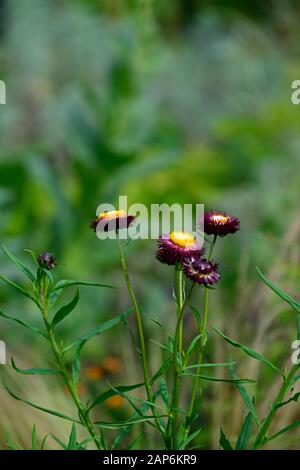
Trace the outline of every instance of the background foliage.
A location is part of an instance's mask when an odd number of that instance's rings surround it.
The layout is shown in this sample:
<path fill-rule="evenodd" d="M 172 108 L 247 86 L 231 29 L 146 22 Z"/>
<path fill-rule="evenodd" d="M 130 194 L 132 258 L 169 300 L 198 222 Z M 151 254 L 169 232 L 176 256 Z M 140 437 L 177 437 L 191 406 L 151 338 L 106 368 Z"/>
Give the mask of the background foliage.
<path fill-rule="evenodd" d="M 1 78 L 7 82 L 7 105 L 0 107 L 0 222 L 1 240 L 20 256 L 25 248 L 54 251 L 58 257 L 58 276 L 108 282 L 118 286 L 118 293 L 90 288 L 82 291 L 81 303 L 63 333 L 69 338 L 127 308 L 129 301 L 121 279 L 116 249 L 112 242 L 101 243 L 87 227 L 101 201 L 115 202 L 119 194 L 127 194 L 131 203 L 205 203 L 207 207 L 228 210 L 241 218 L 242 229 L 238 236 L 224 241 L 218 255 L 222 260 L 223 280 L 215 297 L 212 321 L 222 330 L 285 365 L 289 359 L 295 330 L 287 307 L 274 297 L 258 279 L 256 265 L 296 297 L 299 290 L 299 257 L 300 219 L 298 206 L 300 177 L 299 143 L 300 110 L 290 102 L 291 82 L 299 77 L 298 63 L 300 10 L 298 2 L 269 0 L 264 2 L 159 0 L 25 0 L 1 0 Z M 169 271 L 154 260 L 155 242 L 132 242 L 128 247 L 130 266 L 145 311 L 147 335 L 158 338 L 163 334 L 151 320 L 154 314 L 171 327 L 174 321 Z M 95 391 L 105 386 L 105 378 L 120 383 L 124 378 L 130 383 L 137 383 L 136 359 L 130 345 L 130 336 L 121 328 L 95 341 L 85 350 L 86 380 L 81 389 Z M 228 437 L 234 437 L 245 411 L 233 386 L 218 384 L 208 389 L 211 406 L 202 418 L 204 430 L 198 445 L 217 447 L 221 422 Z M 17 404 L 1 389 L 1 446 L 5 448 L 5 432 L 9 431 L 21 443 L 29 447 L 31 424 L 35 421 L 41 436 L 54 429 L 63 437 L 68 426 L 49 418 Z M 47 355 L 39 341 L 1 319 L 0 334 L 21 365 L 31 367 L 46 364 Z M 59 408 L 68 407 L 68 399 L 61 389 L 35 377 L 23 384 L 24 392 Z M 35 311 L 5 285 L 0 285 L 1 310 L 35 321 Z M 269 407 L 264 392 L 269 389 L 269 371 L 241 357 L 238 374 L 259 377 L 262 384 L 259 394 L 261 411 Z M 221 363 L 228 359 L 229 349 L 215 336 L 209 346 L 210 359 Z M 107 403 L 105 414 L 121 419 L 128 412 L 124 402 Z M 282 426 L 300 417 L 297 403 L 276 418 Z M 18 274 L 1 253 L 1 273 L 17 279 Z M 296 433 L 275 444 L 283 448 L 298 448 Z M 159 349 L 150 344 L 154 365 L 159 362 Z M 186 318 L 187 336 L 195 327 L 191 318 Z M 8 366 L 5 371 L 15 380 Z M 49 449 L 57 446 L 49 440 Z"/>

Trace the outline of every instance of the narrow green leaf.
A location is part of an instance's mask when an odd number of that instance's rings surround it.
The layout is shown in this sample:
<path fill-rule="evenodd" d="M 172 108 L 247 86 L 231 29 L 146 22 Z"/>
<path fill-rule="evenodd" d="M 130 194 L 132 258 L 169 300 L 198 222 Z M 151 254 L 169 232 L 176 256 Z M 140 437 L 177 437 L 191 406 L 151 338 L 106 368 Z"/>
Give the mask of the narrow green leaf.
<path fill-rule="evenodd" d="M 236 446 L 236 450 L 243 450 L 247 449 L 247 446 L 252 433 L 253 425 L 253 417 L 251 413 L 248 413 L 244 420 L 240 434 L 239 434 Z"/>
<path fill-rule="evenodd" d="M 184 370 L 186 370 L 198 368 L 202 368 L 219 367 L 223 367 L 227 366 L 229 367 L 234 364 L 236 364 L 237 363 L 229 362 L 227 363 L 209 363 L 195 364 L 185 367 Z"/>
<path fill-rule="evenodd" d="M 276 409 L 280 408 L 280 407 L 284 406 L 293 401 L 296 402 L 297 402 L 300 396 L 300 392 L 298 392 L 295 394 L 287 400 L 283 402 L 279 403 L 275 406 L 273 407 Z"/>
<path fill-rule="evenodd" d="M 12 450 L 25 450 L 18 444 L 14 443 L 10 435 L 11 434 L 7 432 L 6 435 L 6 445 Z"/>
<path fill-rule="evenodd" d="M 52 321 L 51 327 L 53 328 L 59 323 L 74 310 L 79 300 L 79 291 L 77 288 L 74 297 L 71 302 L 61 307 L 57 312 L 54 317 Z"/>
<path fill-rule="evenodd" d="M 2 275 L 0 275 L 0 279 L 6 283 L 7 284 L 19 291 L 22 295 L 28 298 L 32 301 L 37 305 L 38 305 L 38 303 L 36 299 L 28 292 L 22 287 L 13 281 Z"/>
<path fill-rule="evenodd" d="M 150 385 L 152 386 L 163 374 L 169 370 L 172 364 L 173 360 L 174 359 L 170 358 L 166 360 L 154 375 L 150 381 Z"/>
<path fill-rule="evenodd" d="M 20 319 L 6 314 L 2 311 L 0 309 L 0 316 L 4 318 L 8 319 L 17 323 L 39 334 L 46 338 L 47 338 L 47 335 L 43 331 L 38 328 L 28 324 L 28 323 Z"/>
<path fill-rule="evenodd" d="M 130 419 L 131 420 L 126 421 L 112 422 L 113 423 L 100 421 L 94 423 L 96 424 L 94 425 L 98 426 L 103 429 L 119 429 L 124 427 L 131 426 L 131 425 L 143 422 L 147 422 L 156 418 L 159 418 L 168 417 L 165 415 L 155 417 L 153 416 L 142 416 Z"/>
<path fill-rule="evenodd" d="M 74 446 L 73 450 L 86 450 L 86 444 L 93 442 L 94 442 L 94 438 L 90 437 L 91 438 L 87 438 L 80 442 L 75 445 L 77 446 Z"/>
<path fill-rule="evenodd" d="M 15 363 L 13 358 L 11 358 L 11 364 L 14 370 L 17 372 L 21 374 L 28 375 L 50 375 L 57 374 L 61 373 L 61 371 L 52 369 L 34 368 L 28 369 L 26 370 L 18 368 Z"/>
<path fill-rule="evenodd" d="M 169 407 L 170 400 L 169 397 L 168 389 L 166 381 L 163 377 L 161 377 L 159 385 L 159 391 L 164 403 L 166 407 Z"/>
<path fill-rule="evenodd" d="M 145 384 L 143 383 L 138 383 L 140 384 L 136 384 L 127 386 L 123 386 L 115 387 L 112 389 L 108 390 L 97 397 L 93 402 L 88 408 L 88 412 L 89 411 L 97 405 L 98 405 L 104 402 L 113 396 L 117 395 L 121 395 L 129 391 L 135 390 L 135 389 L 139 388 Z"/>
<path fill-rule="evenodd" d="M 290 425 L 282 429 L 273 435 L 264 442 L 264 444 L 265 444 L 273 440 L 279 436 L 283 434 L 296 427 L 300 426 L 300 419 Z"/>
<path fill-rule="evenodd" d="M 252 416 L 258 427 L 260 426 L 260 420 L 258 416 L 257 415 L 256 410 L 254 406 L 253 401 L 245 388 L 242 384 L 236 383 L 236 387 L 240 394 L 248 411 L 249 411 Z M 229 369 L 230 369 L 231 375 L 233 379 L 237 379 L 239 378 L 233 365 L 231 365 Z"/>
<path fill-rule="evenodd" d="M 161 322 L 160 322 L 156 319 L 152 317 L 152 318 L 149 319 L 161 328 L 161 329 L 165 329 L 165 327 L 163 326 Z"/>
<path fill-rule="evenodd" d="M 179 450 L 185 450 L 188 445 L 195 439 L 196 439 L 201 432 L 202 432 L 202 428 L 199 428 L 189 436 L 189 437 L 185 439 L 179 447 Z"/>
<path fill-rule="evenodd" d="M 115 287 L 107 284 L 92 282 L 86 281 L 66 280 L 59 280 L 54 286 L 52 290 L 52 291 L 56 291 L 72 286 L 87 286 L 102 287 L 107 288 L 116 289 Z"/>
<path fill-rule="evenodd" d="M 72 418 L 64 414 L 54 410 L 48 409 L 44 407 L 35 404 L 18 396 L 8 388 L 8 387 L 4 382 L 4 386 L 9 395 L 16 400 L 26 404 L 34 408 L 44 412 L 61 418 L 66 420 L 80 424 L 79 421 Z"/>
<path fill-rule="evenodd" d="M 246 354 L 255 359 L 266 364 L 267 365 L 282 376 L 285 377 L 284 373 L 278 368 L 270 361 L 262 355 L 258 353 L 249 347 L 241 344 L 234 340 L 230 338 L 216 328 L 213 328 L 213 330 L 234 347 L 242 349 Z"/>
<path fill-rule="evenodd" d="M 300 314 L 300 304 L 294 299 L 293 298 L 278 287 L 271 281 L 263 275 L 263 273 L 258 269 L 260 268 L 256 267 L 258 273 L 261 278 L 266 285 L 281 298 L 285 301 L 299 314 Z"/>
<path fill-rule="evenodd" d="M 75 351 L 75 352 L 72 364 L 72 374 L 73 382 L 76 386 L 78 384 L 80 376 L 81 363 L 80 356 L 81 351 L 85 343 L 86 342 L 82 342 L 80 343 L 79 343 Z"/>
<path fill-rule="evenodd" d="M 151 342 L 156 345 L 163 349 L 168 351 L 168 352 L 172 354 L 172 348 L 171 350 L 170 346 L 167 346 L 152 339 L 150 339 Z"/>
<path fill-rule="evenodd" d="M 4 252 L 7 256 L 23 273 L 33 282 L 35 281 L 35 277 L 33 273 L 27 268 L 25 264 L 13 255 L 7 248 L 4 244 L 2 244 L 2 248 Z"/>
<path fill-rule="evenodd" d="M 70 434 L 67 448 L 69 449 L 67 450 L 71 450 L 75 448 L 77 443 L 77 435 L 75 422 L 74 424 L 73 422 Z"/>
<path fill-rule="evenodd" d="M 68 449 L 67 445 L 62 442 L 64 441 L 62 441 L 54 435 L 52 434 L 51 433 L 52 438 L 65 450 L 69 450 Z"/>
<path fill-rule="evenodd" d="M 36 450 L 37 446 L 36 435 L 36 424 L 33 425 L 32 434 L 32 450 Z"/>
<path fill-rule="evenodd" d="M 46 434 L 43 439 L 41 445 L 40 450 L 44 450 L 45 449 L 46 441 L 48 437 L 48 434 Z"/>
<path fill-rule="evenodd" d="M 203 333 L 202 333 L 198 335 L 193 339 L 188 347 L 186 354 L 185 362 L 187 365 L 188 360 L 193 353 L 196 349 L 200 341 L 203 336 Z"/>
<path fill-rule="evenodd" d="M 204 380 L 219 382 L 223 382 L 235 384 L 251 384 L 258 383 L 254 380 L 250 379 L 233 379 L 219 378 L 211 376 L 208 376 L 200 374 L 186 373 L 181 374 L 184 376 L 198 377 Z"/>
<path fill-rule="evenodd" d="M 132 308 L 131 308 L 119 315 L 91 330 L 81 336 L 75 341 L 64 349 L 64 352 L 68 351 L 68 350 L 77 345 L 83 342 L 85 343 L 86 342 L 95 336 L 99 335 L 117 325 L 126 319 L 133 310 Z"/>
<path fill-rule="evenodd" d="M 133 424 L 129 425 L 129 426 L 122 428 L 121 429 L 117 435 L 111 447 L 111 450 L 118 449 L 121 443 L 128 434 L 132 428 Z M 133 415 L 134 418 L 139 416 L 143 416 L 143 414 L 149 410 L 150 406 L 148 403 L 142 406 L 140 410 L 136 410 L 138 411 Z"/>
<path fill-rule="evenodd" d="M 221 427 L 220 431 L 220 434 L 219 443 L 222 449 L 225 450 L 233 450 L 233 448 L 230 442 L 224 433 L 223 429 Z"/>

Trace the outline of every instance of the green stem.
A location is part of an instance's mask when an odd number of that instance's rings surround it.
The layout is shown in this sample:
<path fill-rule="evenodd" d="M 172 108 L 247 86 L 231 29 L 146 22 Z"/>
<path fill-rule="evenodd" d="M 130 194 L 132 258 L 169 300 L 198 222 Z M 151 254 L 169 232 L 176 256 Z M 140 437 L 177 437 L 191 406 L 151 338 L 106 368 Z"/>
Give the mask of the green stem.
<path fill-rule="evenodd" d="M 201 330 L 201 334 L 204 334 L 201 338 L 198 358 L 197 363 L 199 365 L 196 371 L 196 375 L 193 382 L 191 398 L 190 402 L 188 415 L 187 422 L 186 436 L 188 436 L 190 429 L 191 425 L 191 421 L 194 413 L 194 408 L 200 381 L 199 375 L 201 371 L 201 365 L 203 358 L 203 350 L 206 344 L 207 340 L 207 333 L 208 311 L 209 289 L 205 287 L 204 296 L 204 313 L 203 322 Z"/>
<path fill-rule="evenodd" d="M 185 308 L 190 298 L 194 288 L 194 283 L 188 295 L 183 302 L 181 308 L 178 313 L 173 348 L 173 377 L 174 381 L 172 399 L 167 427 L 167 438 L 166 440 L 168 449 L 176 449 L 177 445 L 177 412 L 179 401 L 179 392 L 180 386 L 181 368 L 177 356 L 181 354 L 180 336 L 182 331 L 182 325 Z"/>
<path fill-rule="evenodd" d="M 286 394 L 292 383 L 293 379 L 295 375 L 299 369 L 299 364 L 295 364 L 291 369 L 287 376 L 286 376 L 277 396 L 274 403 L 271 408 L 269 413 L 264 421 L 262 426 L 256 437 L 254 444 L 253 449 L 258 449 L 262 447 L 266 442 L 266 436 L 269 429 L 277 412 L 278 408 L 277 406 L 283 401 Z"/>
<path fill-rule="evenodd" d="M 142 364 L 143 373 L 146 391 L 148 400 L 152 405 L 154 405 L 154 401 L 151 388 L 148 369 L 146 349 L 145 344 L 145 340 L 143 328 L 141 311 L 132 286 L 122 245 L 118 236 L 117 237 L 117 242 L 120 254 L 122 268 L 126 284 L 131 298 L 136 315 L 139 335 Z M 156 418 L 156 424 L 159 431 L 163 435 L 164 431 L 161 425 Z M 152 410 L 154 417 L 156 413 L 154 406 L 152 407 Z"/>
<path fill-rule="evenodd" d="M 175 268 L 175 289 L 177 305 L 177 316 L 179 316 L 183 306 L 184 301 L 183 280 L 183 272 L 181 264 L 177 264 Z M 179 340 L 179 349 L 182 353 L 183 351 L 183 322 L 180 323 Z"/>
<path fill-rule="evenodd" d="M 186 421 L 187 425 L 185 434 L 186 438 L 189 434 L 191 426 L 191 422 L 194 414 L 194 409 L 198 391 L 200 380 L 199 376 L 201 371 L 201 366 L 203 358 L 203 351 L 206 345 L 207 341 L 207 331 L 208 315 L 209 293 L 209 289 L 205 286 L 204 295 L 204 306 L 203 321 L 202 325 L 199 325 L 199 334 L 203 335 L 201 338 L 197 363 L 199 366 L 196 371 L 192 387 L 191 400 L 190 400 L 188 416 Z M 217 239 L 217 235 L 215 235 L 211 244 L 209 252 L 208 259 L 210 261 L 212 257 L 216 243 Z"/>
<path fill-rule="evenodd" d="M 61 352 L 56 340 L 51 324 L 48 319 L 47 289 L 48 287 L 48 278 L 42 277 L 40 284 L 40 295 L 39 302 L 40 308 L 47 332 L 49 341 L 56 359 L 57 364 L 63 377 L 65 383 L 76 406 L 81 424 L 86 428 L 93 440 L 98 450 L 103 450 L 103 447 L 94 428 L 94 426 L 84 406 L 80 401 L 77 390 L 70 377 L 67 369 L 63 360 Z"/>

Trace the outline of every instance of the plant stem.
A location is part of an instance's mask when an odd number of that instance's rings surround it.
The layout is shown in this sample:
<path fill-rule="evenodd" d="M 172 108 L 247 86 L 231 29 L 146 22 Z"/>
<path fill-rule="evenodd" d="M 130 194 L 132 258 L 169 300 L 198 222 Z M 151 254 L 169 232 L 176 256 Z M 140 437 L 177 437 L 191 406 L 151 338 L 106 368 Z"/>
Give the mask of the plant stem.
<path fill-rule="evenodd" d="M 122 268 L 126 284 L 131 298 L 136 315 L 139 335 L 140 341 L 140 347 L 143 373 L 145 385 L 148 401 L 154 406 L 154 402 L 150 383 L 148 367 L 144 333 L 143 328 L 141 311 L 132 286 L 122 245 L 118 236 L 117 237 L 117 242 L 120 254 Z M 158 429 L 161 434 L 164 434 L 164 431 L 157 418 L 156 423 Z M 152 405 L 152 412 L 155 417 L 155 409 Z"/>
<path fill-rule="evenodd" d="M 181 264 L 177 264 L 175 267 L 175 290 L 177 305 L 177 316 L 179 317 L 181 311 L 183 306 L 184 301 L 183 280 L 183 273 Z M 179 339 L 179 348 L 180 352 L 183 352 L 183 323 L 182 320 L 180 324 Z"/>
<path fill-rule="evenodd" d="M 77 390 L 70 377 L 62 356 L 61 351 L 57 343 L 51 324 L 48 319 L 47 289 L 48 281 L 44 276 L 40 282 L 40 298 L 38 299 L 40 308 L 47 332 L 49 341 L 56 359 L 57 364 L 75 405 L 77 409 L 80 422 L 86 428 L 93 440 L 98 450 L 103 450 L 103 447 L 87 412 L 84 406 L 80 401 Z"/>
<path fill-rule="evenodd" d="M 254 444 L 253 449 L 259 449 L 265 444 L 266 440 L 266 435 L 270 427 L 277 412 L 278 406 L 283 400 L 286 394 L 292 383 L 293 379 L 299 368 L 299 364 L 295 364 L 291 369 L 288 374 L 285 378 L 273 405 L 272 406 L 269 413 L 264 421 L 262 426 L 256 437 Z"/>
<path fill-rule="evenodd" d="M 191 398 L 189 407 L 189 411 L 187 421 L 187 426 L 185 435 L 188 436 L 190 429 L 191 425 L 191 421 L 194 413 L 194 408 L 200 381 L 199 375 L 201 371 L 201 365 L 203 358 L 203 350 L 206 344 L 207 340 L 207 331 L 208 313 L 208 309 L 209 289 L 205 287 L 204 296 L 204 314 L 202 327 L 201 332 L 203 335 L 201 338 L 198 358 L 197 363 L 199 365 L 196 371 L 196 375 L 193 382 Z"/>
<path fill-rule="evenodd" d="M 204 306 L 203 321 L 202 325 L 199 325 L 199 334 L 203 334 L 200 343 L 199 354 L 197 362 L 199 366 L 196 371 L 193 383 L 188 415 L 187 420 L 187 425 L 185 435 L 187 437 L 190 431 L 192 418 L 193 418 L 194 412 L 195 403 L 199 386 L 200 378 L 201 366 L 203 358 L 203 351 L 206 345 L 207 341 L 207 333 L 208 313 L 209 289 L 205 286 L 204 293 Z M 217 239 L 217 235 L 215 234 L 209 251 L 208 260 L 210 261 L 212 257 Z"/>
<path fill-rule="evenodd" d="M 173 390 L 172 399 L 169 418 L 167 426 L 167 447 L 171 449 L 176 449 L 177 445 L 177 411 L 179 400 L 179 394 L 181 370 L 181 364 L 179 363 L 178 358 L 181 354 L 182 348 L 180 342 L 180 337 L 182 330 L 182 325 L 185 308 L 190 298 L 194 288 L 194 284 L 193 284 L 190 291 L 188 296 L 184 300 L 179 311 L 178 311 L 174 342 L 173 347 L 173 371 L 174 383 Z"/>

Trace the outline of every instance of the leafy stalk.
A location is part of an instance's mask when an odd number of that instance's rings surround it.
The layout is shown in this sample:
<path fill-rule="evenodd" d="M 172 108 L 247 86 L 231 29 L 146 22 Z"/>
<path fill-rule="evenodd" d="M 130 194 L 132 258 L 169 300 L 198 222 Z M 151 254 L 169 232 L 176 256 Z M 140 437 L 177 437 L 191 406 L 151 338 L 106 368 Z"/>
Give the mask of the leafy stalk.
<path fill-rule="evenodd" d="M 198 325 L 199 327 L 199 334 L 201 335 L 200 342 L 199 353 L 197 363 L 199 365 L 196 372 L 193 383 L 191 397 L 189 407 L 188 416 L 186 420 L 186 429 L 185 436 L 187 437 L 189 434 L 194 413 L 195 404 L 197 396 L 197 392 L 199 387 L 200 377 L 199 377 L 201 370 L 201 364 L 203 360 L 203 349 L 205 348 L 207 341 L 207 334 L 208 312 L 209 290 L 206 286 L 204 292 L 204 302 L 203 319 L 203 323 Z M 211 244 L 210 251 L 209 250 L 208 260 L 211 260 L 217 239 L 217 235 L 215 235 Z"/>
<path fill-rule="evenodd" d="M 148 400 L 152 405 L 152 411 L 155 416 L 154 402 L 151 385 L 150 377 L 148 367 L 147 355 L 146 351 L 145 340 L 141 311 L 136 297 L 134 291 L 128 270 L 126 260 L 121 242 L 117 235 L 117 243 L 119 250 L 122 268 L 125 280 L 129 294 L 131 298 L 136 316 L 139 335 L 140 343 L 140 349 L 144 381 Z M 163 435 L 164 431 L 158 419 L 156 419 L 156 424 L 159 431 L 160 431 Z"/>
<path fill-rule="evenodd" d="M 189 295 L 185 299 L 178 313 L 173 348 L 173 378 L 174 382 L 172 398 L 169 417 L 167 427 L 166 443 L 168 448 L 172 449 L 176 449 L 177 445 L 177 419 L 179 399 L 180 378 L 182 373 L 182 367 L 179 358 L 181 357 L 182 347 L 180 343 L 181 334 L 182 330 L 182 325 L 185 308 L 191 296 L 194 287 L 193 283 Z"/>
<path fill-rule="evenodd" d="M 98 450 L 102 450 L 103 448 L 102 444 L 86 409 L 82 403 L 78 395 L 77 388 L 72 379 L 67 369 L 63 358 L 63 354 L 57 342 L 54 332 L 54 326 L 56 325 L 49 321 L 48 300 L 49 278 L 45 275 L 43 271 L 39 270 L 37 296 L 37 300 L 43 319 L 46 328 L 48 339 L 52 348 L 57 364 L 75 405 L 77 409 L 80 422 L 88 431 Z"/>
<path fill-rule="evenodd" d="M 254 449 L 258 449 L 262 447 L 268 440 L 267 435 L 269 429 L 274 419 L 278 409 L 290 387 L 291 387 L 294 378 L 299 369 L 300 365 L 296 363 L 291 369 L 288 374 L 284 380 L 282 385 L 276 398 L 275 401 L 272 405 L 268 414 L 264 421 L 260 430 L 258 433 L 254 443 Z"/>

